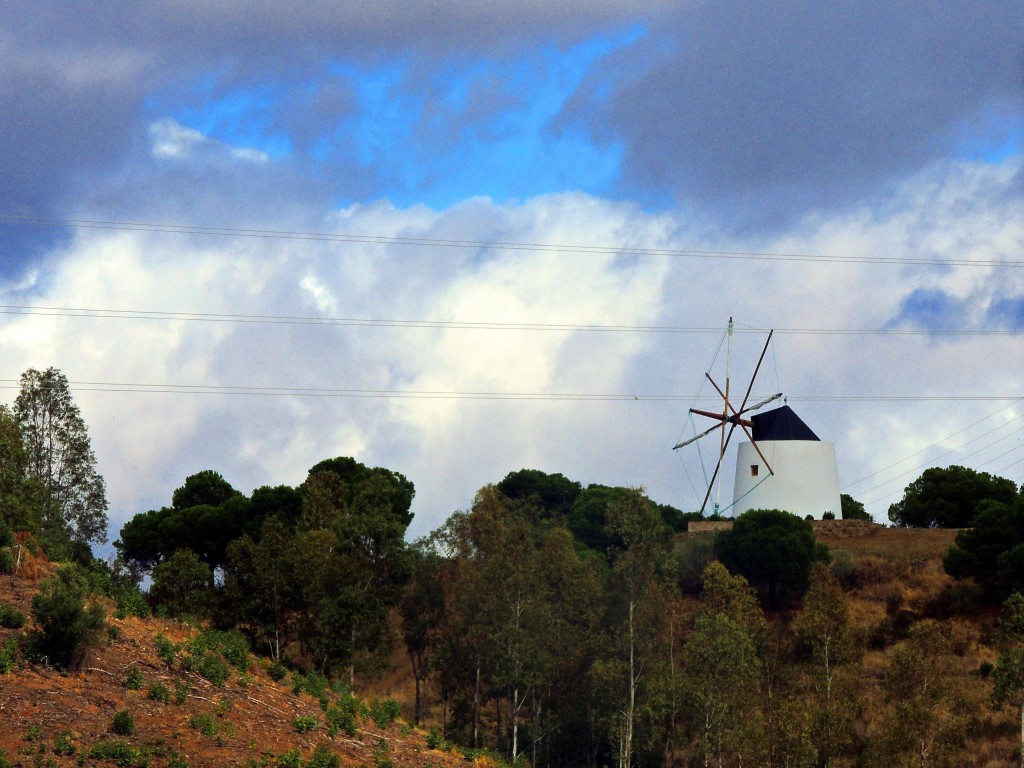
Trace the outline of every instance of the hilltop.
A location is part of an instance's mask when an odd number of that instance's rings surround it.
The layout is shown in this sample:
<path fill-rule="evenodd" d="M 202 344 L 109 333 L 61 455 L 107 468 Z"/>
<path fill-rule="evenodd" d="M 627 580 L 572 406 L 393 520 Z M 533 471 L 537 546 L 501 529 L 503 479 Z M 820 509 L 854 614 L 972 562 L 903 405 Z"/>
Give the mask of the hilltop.
<path fill-rule="evenodd" d="M 444 746 L 435 734 L 409 727 L 397 714 L 412 715 L 413 679 L 401 643 L 396 645 L 383 676 L 359 684 L 362 699 L 316 688 L 316 683 L 293 673 L 275 681 L 269 659 L 248 655 L 245 673 L 226 663 L 231 654 L 222 646 L 226 680 L 212 682 L 197 662 L 207 648 L 219 649 L 202 627 L 155 617 L 143 618 L 119 613 L 112 602 L 103 601 L 107 616 L 102 641 L 89 647 L 77 671 L 65 673 L 23 659 L 9 674 L 0 676 L 0 744 L 11 766 L 238 766 L 330 766 L 329 754 L 347 766 L 465 766 L 466 754 L 430 748 Z M 915 625 L 931 618 L 949 640 L 948 652 L 926 662 L 943 667 L 970 724 L 960 742 L 926 763 L 1002 768 L 1018 764 L 1014 708 L 995 709 L 990 702 L 991 682 L 978 672 L 997 658 L 993 636 L 999 613 L 992 607 L 957 603 L 957 584 L 943 572 L 941 560 L 958 532 L 944 529 L 895 529 L 851 520 L 816 523 L 815 536 L 832 551 L 831 573 L 841 582 L 852 625 L 864 649 L 853 685 L 861 703 L 852 737 L 855 745 L 878 743 L 901 704 L 884 693 L 888 673 Z M 18 610 L 30 617 L 32 595 L 55 567 L 41 558 L 22 561 L 18 576 L 0 574 L 0 595 Z M 428 725 L 441 725 L 440 691 L 428 677 L 423 688 Z M 137 731 L 129 736 L 113 733 L 115 718 L 127 710 Z M 802 610 L 797 605 L 787 614 L 769 615 L 770 625 L 792 625 Z M 355 715 L 350 733 L 329 725 L 346 708 Z M 681 608 L 689 623 L 701 604 L 694 598 L 684 598 Z M 0 629 L 0 648 L 18 630 Z M 710 538 L 706 532 L 680 536 L 681 541 Z M 935 717 L 950 718 L 951 713 L 943 709 Z"/>

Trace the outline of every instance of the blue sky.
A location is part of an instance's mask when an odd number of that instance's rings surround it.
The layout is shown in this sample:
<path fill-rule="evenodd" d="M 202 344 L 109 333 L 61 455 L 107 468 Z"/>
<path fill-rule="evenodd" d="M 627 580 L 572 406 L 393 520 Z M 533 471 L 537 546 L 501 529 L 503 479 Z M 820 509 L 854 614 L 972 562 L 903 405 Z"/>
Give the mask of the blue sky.
<path fill-rule="evenodd" d="M 401 206 L 423 203 L 440 209 L 478 195 L 501 201 L 572 189 L 600 195 L 612 193 L 621 170 L 622 148 L 617 142 L 597 143 L 582 126 L 555 125 L 567 102 L 604 59 L 633 45 L 645 35 L 642 26 L 629 26 L 564 47 L 540 43 L 522 49 L 515 58 L 480 57 L 442 63 L 427 75 L 415 71 L 417 63 L 400 57 L 375 67 L 343 60 L 328 61 L 299 81 L 261 82 L 253 88 L 224 86 L 215 72 L 202 72 L 190 85 L 147 98 L 145 108 L 150 119 L 168 117 L 226 145 L 260 151 L 272 162 L 306 164 L 312 173 L 325 174 L 352 164 L 372 171 L 376 181 L 373 194 Z M 317 123 L 317 107 L 333 97 L 344 101 L 347 109 Z M 339 203 L 352 203 L 340 178 L 337 185 Z"/>
<path fill-rule="evenodd" d="M 281 396 L 80 393 L 111 493 L 114 521 L 163 502 L 188 473 L 213 467 L 245 490 L 264 483 L 298 483 L 313 462 L 342 453 L 403 471 L 417 484 L 417 527 L 421 533 L 508 472 L 528 465 L 588 482 L 643 485 L 658 499 L 686 508 L 692 501 L 681 458 L 668 451 L 686 420 L 681 396 L 697 389 L 717 336 L 730 314 L 751 327 L 805 330 L 781 335 L 777 376 L 816 433 L 836 441 L 843 481 L 880 517 L 911 477 L 872 474 L 894 463 L 913 476 L 913 453 L 976 464 L 1024 481 L 1020 455 L 950 453 L 949 435 L 986 413 L 1015 424 L 989 397 L 1024 394 L 1018 360 L 1024 320 L 1024 173 L 1022 169 L 1024 10 L 1018 1 L 866 4 L 845 0 L 801 2 L 483 4 L 258 2 L 236 7 L 167 0 L 143 6 L 108 2 L 101 13 L 57 2 L 16 5 L 0 21 L 0 273 L 1 304 L 261 316 L 263 324 L 0 314 L 0 353 L 13 380 L 29 365 L 62 367 L 75 382 L 278 388 Z M 451 322 L 434 328 L 286 325 L 284 316 Z M 221 235 L 53 225 L 70 219 L 220 228 Z M 365 397 L 370 392 L 528 393 L 534 401 Z M 555 399 L 569 393 L 635 395 L 621 400 Z M 226 229 L 301 233 L 290 237 L 243 237 Z M 360 390 L 360 397 L 303 395 L 297 390 Z M 885 330 L 865 337 L 820 334 L 829 329 Z M 884 395 L 904 398 L 882 408 L 864 398 Z"/>

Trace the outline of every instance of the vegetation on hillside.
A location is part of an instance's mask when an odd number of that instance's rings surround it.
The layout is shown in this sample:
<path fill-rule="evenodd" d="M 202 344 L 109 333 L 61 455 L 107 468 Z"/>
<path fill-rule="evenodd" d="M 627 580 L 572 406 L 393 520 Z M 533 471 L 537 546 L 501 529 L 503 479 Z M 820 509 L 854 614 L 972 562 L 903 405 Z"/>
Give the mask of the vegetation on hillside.
<path fill-rule="evenodd" d="M 371 682 L 404 654 L 410 670 L 409 721 L 432 730 L 422 741 L 428 752 L 460 743 L 467 756 L 538 766 L 882 766 L 1009 765 L 1024 731 L 1024 491 L 1008 481 L 956 467 L 925 472 L 890 511 L 899 545 L 872 548 L 876 531 L 855 499 L 843 498 L 843 518 L 817 527 L 782 510 L 752 510 L 718 534 L 685 534 L 693 515 L 651 500 L 642 489 L 580 484 L 559 474 L 523 469 L 479 490 L 469 510 L 456 512 L 426 538 L 406 543 L 414 485 L 402 473 L 341 457 L 319 461 L 299 487 L 263 485 L 247 497 L 213 469 L 187 477 L 164 507 L 135 515 L 121 530 L 112 563 L 94 559 L 87 544 L 106 539 L 103 488 L 71 397 L 49 398 L 67 383 L 54 369 L 22 379 L 35 404 L 0 410 L 0 568 L 18 602 L 0 604 L 0 675 L 22 675 L 49 668 L 117 678 L 119 687 L 161 707 L 203 697 L 187 687 L 196 682 L 253 699 L 251 685 L 287 686 L 319 707 L 275 716 L 310 752 L 266 751 L 255 765 L 331 765 L 341 743 L 399 716 L 397 702 L 360 705 L 354 689 Z M 185 753 L 145 751 L 147 718 L 122 707 L 86 749 L 82 738 L 53 734 L 52 754 L 85 763 L 181 765 Z M 129 620 L 146 620 L 157 677 L 130 660 L 116 671 L 98 664 Z M 56 485 L 36 469 L 44 445 L 79 457 L 78 481 Z M 239 737 L 224 712 L 191 711 L 181 726 L 222 744 Z M 39 442 L 39 425 L 53 422 L 60 411 L 62 442 Z M 382 767 L 392 759 L 386 748 L 375 749 L 373 761 Z M 38 566 L 44 552 L 65 563 L 56 568 Z"/>

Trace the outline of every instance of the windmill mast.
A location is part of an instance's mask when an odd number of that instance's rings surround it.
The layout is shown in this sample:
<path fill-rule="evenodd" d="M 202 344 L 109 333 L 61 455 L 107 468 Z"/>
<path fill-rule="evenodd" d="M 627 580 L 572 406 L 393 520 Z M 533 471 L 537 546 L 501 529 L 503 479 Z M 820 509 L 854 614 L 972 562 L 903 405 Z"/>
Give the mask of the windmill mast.
<path fill-rule="evenodd" d="M 725 425 L 728 419 L 730 405 L 729 400 L 731 365 L 731 356 L 733 336 L 733 318 L 730 316 L 727 328 L 726 376 L 722 418 L 722 428 L 720 432 L 720 450 L 718 462 L 719 466 L 724 459 L 726 447 L 726 436 Z M 719 480 L 716 490 L 716 497 L 713 508 L 714 514 L 718 515 L 720 508 L 721 480 Z"/>

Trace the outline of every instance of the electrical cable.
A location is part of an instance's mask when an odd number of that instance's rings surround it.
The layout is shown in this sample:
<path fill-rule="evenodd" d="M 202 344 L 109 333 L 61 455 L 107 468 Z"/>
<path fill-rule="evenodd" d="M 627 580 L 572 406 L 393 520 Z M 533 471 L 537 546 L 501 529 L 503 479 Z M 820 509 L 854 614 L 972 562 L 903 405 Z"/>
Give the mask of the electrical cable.
<path fill-rule="evenodd" d="M 953 266 L 1015 268 L 1024 267 L 1024 260 L 919 258 L 875 256 L 842 256 L 794 253 L 694 249 L 662 249 L 621 246 L 591 246 L 572 244 L 488 241 L 362 234 L 272 230 L 87 219 L 43 217 L 0 213 L 0 222 L 14 225 L 131 231 L 210 236 L 414 246 L 479 250 L 498 249 L 516 251 L 561 253 L 583 255 L 622 255 L 656 257 L 805 262 L 886 264 L 922 266 Z"/>
<path fill-rule="evenodd" d="M 545 323 L 485 321 L 457 321 L 422 319 L 326 317 L 291 315 L 206 313 L 152 310 L 20 305 L 0 305 L 0 314 L 24 316 L 97 318 L 102 319 L 182 321 L 218 323 L 417 328 L 475 330 L 618 332 L 680 334 L 719 334 L 720 328 L 692 326 L 660 326 L 656 325 Z M 944 330 L 904 329 L 861 329 L 783 328 L 774 330 L 776 334 L 790 335 L 927 336 L 1024 336 L 1024 329 Z M 736 333 L 763 333 L 771 329 L 741 328 Z"/>

